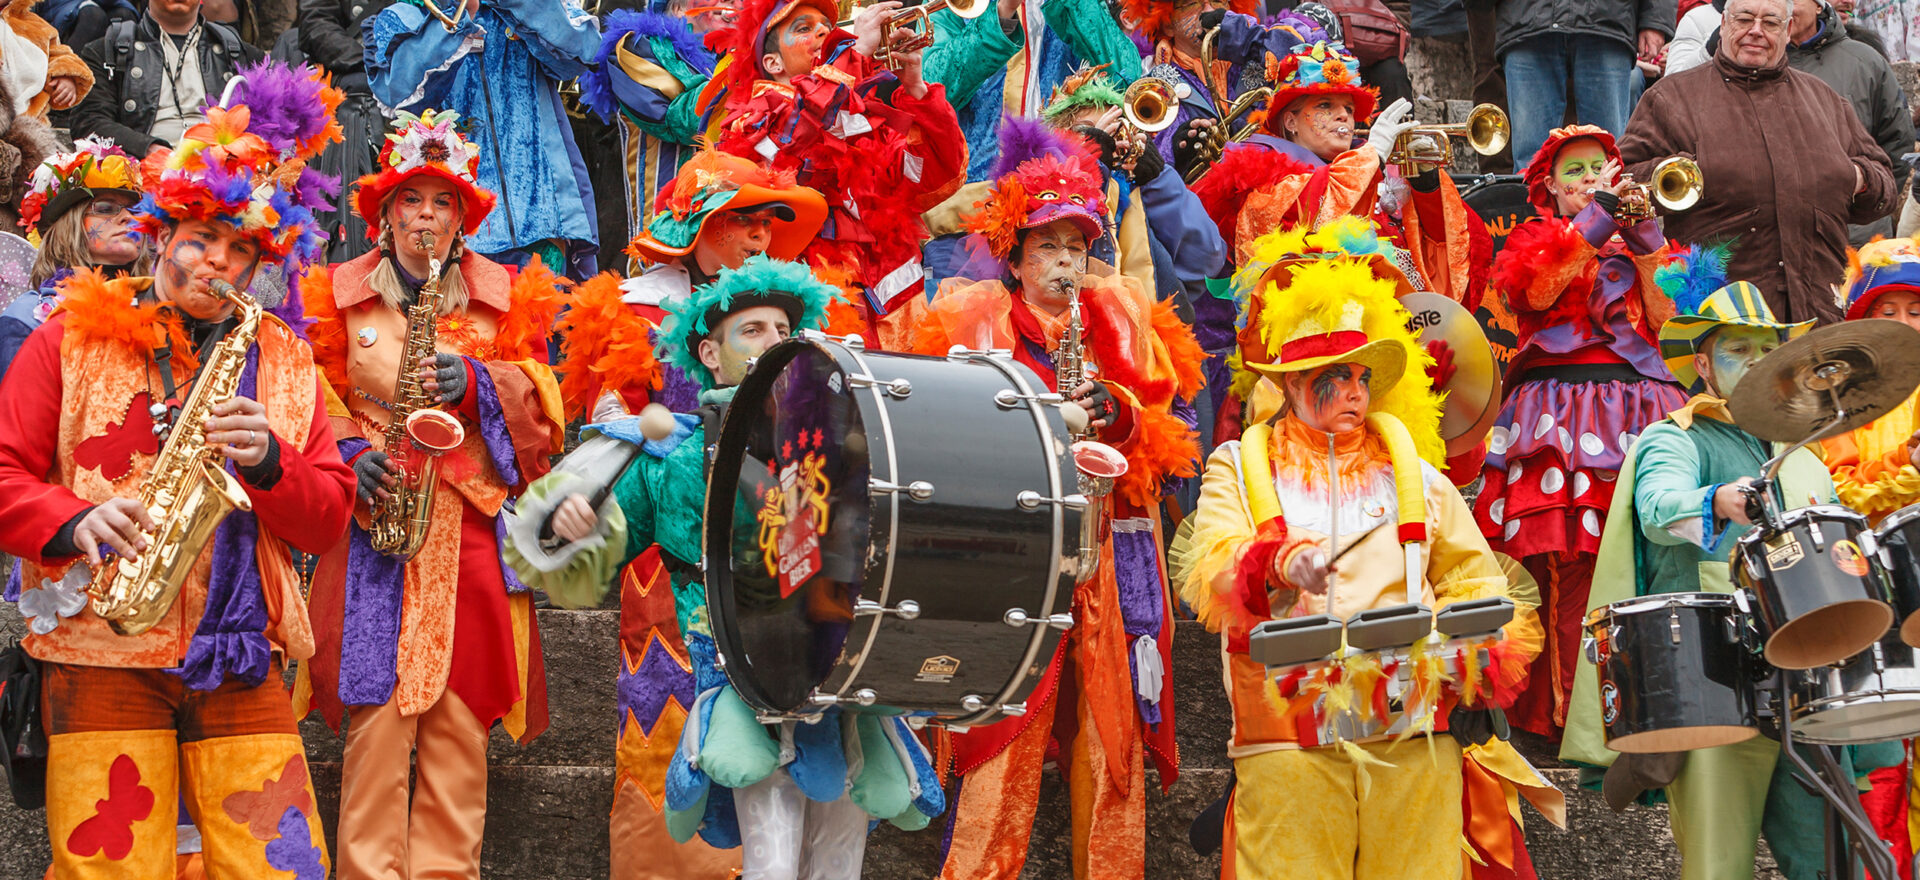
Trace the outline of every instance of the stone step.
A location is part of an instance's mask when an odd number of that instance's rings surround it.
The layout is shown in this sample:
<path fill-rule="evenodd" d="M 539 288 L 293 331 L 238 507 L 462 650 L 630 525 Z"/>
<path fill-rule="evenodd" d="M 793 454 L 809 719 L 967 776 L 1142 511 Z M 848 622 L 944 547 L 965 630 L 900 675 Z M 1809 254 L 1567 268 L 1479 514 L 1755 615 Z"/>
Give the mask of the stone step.
<path fill-rule="evenodd" d="M 490 748 L 489 818 L 484 855 L 483 876 L 505 880 L 593 880 L 606 877 L 607 819 L 611 804 L 615 707 L 613 677 L 617 654 L 617 611 L 541 611 L 553 727 L 533 744 L 520 748 L 496 730 Z M 1148 877 L 1195 880 L 1217 876 L 1219 857 L 1194 854 L 1187 837 L 1192 818 L 1223 791 L 1229 765 L 1224 746 L 1228 723 L 1216 638 L 1191 621 L 1176 627 L 1173 674 L 1179 684 L 1178 725 L 1182 772 L 1177 784 L 1164 794 L 1150 772 L 1148 788 Z M 1528 808 L 1529 848 L 1543 880 L 1670 878 L 1679 866 L 1662 808 L 1633 808 L 1623 815 L 1610 812 L 1596 793 L 1576 790 L 1573 771 L 1551 761 L 1544 743 L 1521 741 L 1520 746 L 1569 797 L 1570 832 L 1554 829 Z M 935 873 L 942 825 L 909 834 L 883 824 L 870 839 L 865 876 L 877 880 L 924 880 Z M 1047 880 L 1071 877 L 1067 795 L 1056 773 L 1046 772 L 1025 878 Z M 0 878 L 38 878 L 49 860 L 43 813 L 20 811 L 0 797 Z M 330 845 L 335 835 L 341 739 L 313 717 L 302 723 Z M 20 619 L 11 605 L 0 605 L 0 639 L 18 636 Z M 1763 854 L 1760 877 L 1778 877 Z"/>

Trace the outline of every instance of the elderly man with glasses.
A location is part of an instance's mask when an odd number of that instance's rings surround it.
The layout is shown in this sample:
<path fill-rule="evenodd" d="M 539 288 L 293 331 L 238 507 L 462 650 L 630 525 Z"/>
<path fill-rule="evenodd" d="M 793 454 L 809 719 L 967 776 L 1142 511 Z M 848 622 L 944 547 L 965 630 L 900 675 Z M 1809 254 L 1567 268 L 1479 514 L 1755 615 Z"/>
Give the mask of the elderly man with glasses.
<path fill-rule="evenodd" d="M 1755 282 L 1775 314 L 1787 321 L 1840 321 L 1841 311 L 1830 288 L 1844 275 L 1849 225 L 1871 223 L 1893 211 L 1897 194 L 1888 157 L 1863 128 L 1848 101 L 1812 75 L 1788 68 L 1786 57 L 1792 0 L 1730 0 L 1725 11 L 1719 49 L 1710 63 L 1666 77 L 1645 93 L 1619 145 L 1624 160 L 1637 180 L 1648 180 L 1657 161 L 1681 155 L 1699 162 L 1706 184 L 1705 196 L 1695 208 L 1668 216 L 1665 230 L 1673 239 L 1690 242 L 1736 239 L 1728 274 Z"/>

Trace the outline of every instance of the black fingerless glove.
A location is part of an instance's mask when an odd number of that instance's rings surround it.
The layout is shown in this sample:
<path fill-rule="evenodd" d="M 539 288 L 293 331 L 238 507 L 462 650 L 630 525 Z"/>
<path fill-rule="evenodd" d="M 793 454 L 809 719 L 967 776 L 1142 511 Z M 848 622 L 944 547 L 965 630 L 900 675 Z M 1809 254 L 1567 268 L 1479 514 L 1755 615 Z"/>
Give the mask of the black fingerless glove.
<path fill-rule="evenodd" d="M 439 386 L 439 400 L 447 406 L 458 406 L 467 394 L 468 374 L 464 360 L 458 355 L 443 353 L 435 354 L 434 377 Z"/>
<path fill-rule="evenodd" d="M 1177 134 L 1173 151 L 1175 169 L 1185 178 L 1199 161 L 1204 153 L 1203 145 L 1207 143 L 1210 137 L 1205 129 L 1196 128 L 1195 124 L 1201 119 L 1193 119 Z"/>
<path fill-rule="evenodd" d="M 356 478 L 357 492 L 359 499 L 370 506 L 375 502 L 375 491 L 387 488 L 384 477 L 394 473 L 389 456 L 384 452 L 369 450 L 357 458 L 354 462 L 352 468 Z"/>
<path fill-rule="evenodd" d="M 1592 201 L 1599 206 L 1610 216 L 1618 220 L 1621 200 L 1618 195 L 1602 190 L 1596 190 L 1592 195 Z"/>
<path fill-rule="evenodd" d="M 1223 22 L 1227 11 L 1219 9 L 1210 9 L 1200 14 L 1199 19 L 1202 29 L 1202 33 L 1218 28 Z"/>
<path fill-rule="evenodd" d="M 1166 162 L 1150 139 L 1135 162 L 1129 178 L 1135 185 L 1142 185 L 1155 179 L 1165 170 Z"/>

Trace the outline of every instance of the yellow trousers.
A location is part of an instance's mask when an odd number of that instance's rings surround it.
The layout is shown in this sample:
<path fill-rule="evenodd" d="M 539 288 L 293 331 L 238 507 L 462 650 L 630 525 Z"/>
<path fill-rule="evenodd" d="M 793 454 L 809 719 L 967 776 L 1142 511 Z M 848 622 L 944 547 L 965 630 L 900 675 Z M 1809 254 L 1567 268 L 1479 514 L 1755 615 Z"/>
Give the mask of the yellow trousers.
<path fill-rule="evenodd" d="M 1360 766 L 1339 746 L 1276 751 L 1236 759 L 1237 783 L 1233 800 L 1232 833 L 1232 880 L 1458 880 L 1462 874 L 1462 753 L 1456 741 L 1444 734 L 1432 737 L 1431 745 L 1417 737 L 1401 744 L 1379 743 L 1358 746 L 1378 762 Z"/>

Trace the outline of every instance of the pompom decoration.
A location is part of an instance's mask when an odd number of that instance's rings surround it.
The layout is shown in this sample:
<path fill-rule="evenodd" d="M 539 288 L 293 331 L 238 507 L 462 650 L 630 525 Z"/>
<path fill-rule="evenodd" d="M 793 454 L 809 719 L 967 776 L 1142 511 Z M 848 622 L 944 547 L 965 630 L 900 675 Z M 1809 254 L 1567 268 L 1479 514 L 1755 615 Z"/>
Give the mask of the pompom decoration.
<path fill-rule="evenodd" d="M 1321 41 L 1299 46 L 1283 58 L 1269 55 L 1267 62 L 1267 79 L 1275 84 L 1275 90 L 1265 106 L 1249 113 L 1249 120 L 1260 125 L 1270 134 L 1278 135 L 1277 118 L 1283 110 L 1304 97 L 1327 94 L 1349 96 L 1354 102 L 1354 120 L 1361 123 L 1371 118 L 1378 103 L 1378 90 L 1364 84 L 1358 74 L 1359 62 L 1341 43 Z"/>

